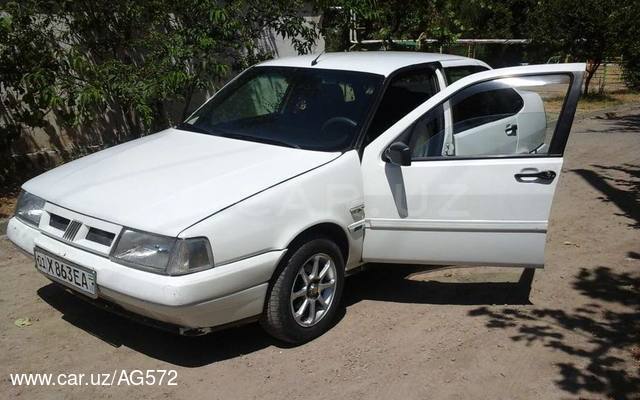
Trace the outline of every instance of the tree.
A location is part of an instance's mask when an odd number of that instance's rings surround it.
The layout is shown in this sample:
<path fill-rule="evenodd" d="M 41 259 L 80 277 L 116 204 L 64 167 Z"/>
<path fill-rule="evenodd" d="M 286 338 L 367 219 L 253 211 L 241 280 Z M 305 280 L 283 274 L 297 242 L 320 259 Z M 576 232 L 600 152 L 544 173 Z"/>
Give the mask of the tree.
<path fill-rule="evenodd" d="M 621 38 L 625 33 L 621 32 L 619 22 L 625 7 L 631 0 L 539 0 L 529 20 L 529 28 L 534 44 L 542 45 L 576 60 L 586 60 L 587 64 L 584 93 L 589 93 L 590 83 L 599 66 L 609 57 L 619 56 L 620 52 Z"/>
<path fill-rule="evenodd" d="M 481 0 L 452 0 L 454 5 L 454 9 L 461 22 L 464 37 L 469 38 L 501 38 L 505 39 L 516 38 L 528 38 L 528 33 L 526 23 L 527 17 L 532 8 L 535 4 L 536 0 L 505 0 L 501 1 Z"/>
<path fill-rule="evenodd" d="M 351 47 L 415 49 L 421 51 L 433 50 L 455 51 L 453 46 L 457 38 L 526 38 L 528 35 L 525 22 L 530 9 L 535 5 L 536 0 L 433 0 L 383 1 L 361 0 L 319 0 L 318 5 L 323 14 L 321 28 L 327 47 L 333 51 L 347 50 Z M 484 47 L 495 58 L 500 58 L 498 65 L 512 61 L 503 59 L 506 54 L 518 59 L 522 48 L 494 48 L 490 50 Z M 350 42 L 348 34 L 349 29 L 356 29 L 359 39 L 374 39 L 381 40 L 382 44 L 354 44 Z M 427 43 L 425 39 L 435 39 L 435 43 L 431 41 Z"/>
<path fill-rule="evenodd" d="M 358 30 L 359 40 L 373 39 L 382 41 L 382 48 L 393 48 L 397 45 L 394 40 L 416 40 L 420 38 L 436 38 L 440 45 L 450 43 L 457 38 L 460 32 L 460 22 L 455 15 L 452 2 L 448 0 L 389 0 L 385 1 L 367 0 L 319 0 L 315 3 L 318 9 L 331 16 L 331 20 L 324 18 L 321 28 L 322 32 L 325 36 L 336 36 L 336 31 L 345 32 L 352 28 Z M 340 35 L 342 39 L 335 50 L 345 50 L 352 45 L 345 39 L 344 34 Z"/>
<path fill-rule="evenodd" d="M 640 2 L 636 1 L 632 1 L 625 5 L 619 14 L 620 18 L 619 24 L 621 33 L 620 41 L 622 61 L 623 77 L 628 87 L 638 90 L 640 90 L 640 39 L 640 25 L 638 17 L 640 14 Z"/>
<path fill-rule="evenodd" d="M 2 86 L 0 126 L 7 132 L 20 133 L 24 127 L 42 126 L 46 114 L 55 113 L 65 124 L 76 125 L 103 116 L 108 109 L 119 109 L 139 125 L 141 131 L 168 126 L 171 121 L 165 106 L 168 100 L 182 102 L 179 119 L 189 113 L 194 93 L 215 90 L 216 86 L 232 72 L 273 55 L 258 45 L 258 40 L 269 31 L 291 40 L 300 53 L 309 52 L 317 36 L 315 29 L 298 14 L 304 0 L 183 0 L 179 1 L 161 0 L 23 0 L 5 2 L 0 9 L 0 71 Z"/>

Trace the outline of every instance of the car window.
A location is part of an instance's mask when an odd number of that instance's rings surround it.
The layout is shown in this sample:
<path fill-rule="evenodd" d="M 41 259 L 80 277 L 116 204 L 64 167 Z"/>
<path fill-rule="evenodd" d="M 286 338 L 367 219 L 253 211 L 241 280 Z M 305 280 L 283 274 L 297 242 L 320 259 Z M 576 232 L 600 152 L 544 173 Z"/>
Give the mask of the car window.
<path fill-rule="evenodd" d="M 570 86 L 570 75 L 557 74 L 519 77 L 500 78 L 474 84 L 458 91 L 418 119 L 398 138 L 409 145 L 414 160 L 419 161 L 436 157 L 496 157 L 547 154 L 557 122 Z M 450 124 L 445 117 L 450 110 L 451 115 Z"/>
<path fill-rule="evenodd" d="M 419 159 L 427 157 L 441 156 L 445 129 L 445 123 L 443 107 L 439 105 L 430 112 L 417 120 L 405 133 L 407 143 L 411 149 L 412 159 Z"/>
<path fill-rule="evenodd" d="M 422 68 L 415 70 L 411 70 L 401 73 L 394 77 L 388 86 L 383 96 L 366 135 L 365 140 L 365 146 L 376 138 L 399 120 L 438 92 L 438 86 L 437 79 L 432 68 Z"/>
<path fill-rule="evenodd" d="M 453 133 L 457 134 L 466 130 L 514 115 L 523 107 L 524 103 L 519 94 L 513 89 L 505 85 L 498 84 L 494 81 L 482 83 L 460 92 L 453 97 L 452 105 Z"/>
<path fill-rule="evenodd" d="M 466 66 L 462 66 L 450 67 L 444 68 L 444 72 L 447 82 L 449 85 L 454 82 L 469 75 L 479 72 L 489 70 L 486 67 L 477 65 L 468 65 Z"/>
<path fill-rule="evenodd" d="M 216 124 L 225 122 L 235 119 L 240 119 L 251 118 L 271 114 L 275 112 L 280 108 L 289 84 L 285 76 L 277 72 L 271 72 L 256 76 L 246 82 L 227 98 L 211 115 L 210 120 L 212 124 Z"/>
<path fill-rule="evenodd" d="M 217 94 L 177 128 L 218 136 L 319 151 L 343 151 L 353 146 L 383 82 L 381 75 L 351 71 L 305 68 L 261 66 L 253 68 L 243 74 Z"/>

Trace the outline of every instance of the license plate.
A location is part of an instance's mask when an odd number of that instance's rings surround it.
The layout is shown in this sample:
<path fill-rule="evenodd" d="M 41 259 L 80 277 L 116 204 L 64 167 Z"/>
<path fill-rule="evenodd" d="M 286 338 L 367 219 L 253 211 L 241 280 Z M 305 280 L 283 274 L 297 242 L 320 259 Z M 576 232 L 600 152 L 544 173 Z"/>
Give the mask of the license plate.
<path fill-rule="evenodd" d="M 36 248 L 34 252 L 36 268 L 45 275 L 54 280 L 91 297 L 96 298 L 96 272 L 88 268 L 80 266 L 44 251 L 42 249 Z"/>

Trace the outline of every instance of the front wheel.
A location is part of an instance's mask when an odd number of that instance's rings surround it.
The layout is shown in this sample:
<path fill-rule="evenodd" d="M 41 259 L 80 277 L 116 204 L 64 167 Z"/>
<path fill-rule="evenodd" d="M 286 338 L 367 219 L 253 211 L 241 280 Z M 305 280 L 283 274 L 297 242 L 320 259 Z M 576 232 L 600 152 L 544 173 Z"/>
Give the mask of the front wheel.
<path fill-rule="evenodd" d="M 344 263 L 341 252 L 335 243 L 326 238 L 317 238 L 307 242 L 295 250 L 278 271 L 267 298 L 267 302 L 261 324 L 272 336 L 287 342 L 297 344 L 306 342 L 319 336 L 329 329 L 337 313 L 344 283 Z"/>

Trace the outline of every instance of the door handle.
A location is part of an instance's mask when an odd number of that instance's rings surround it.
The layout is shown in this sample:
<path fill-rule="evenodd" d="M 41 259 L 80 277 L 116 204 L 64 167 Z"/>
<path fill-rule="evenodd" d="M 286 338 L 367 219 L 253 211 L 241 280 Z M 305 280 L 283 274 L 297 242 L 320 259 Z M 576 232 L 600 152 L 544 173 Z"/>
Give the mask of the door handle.
<path fill-rule="evenodd" d="M 517 124 L 507 124 L 506 129 L 505 127 L 505 132 L 507 136 L 514 136 L 517 134 L 517 130 L 518 128 Z"/>
<path fill-rule="evenodd" d="M 518 173 L 514 175 L 516 181 L 526 183 L 551 183 L 555 179 L 556 175 L 555 171 L 549 170 L 544 171 L 534 172 L 526 172 Z"/>

